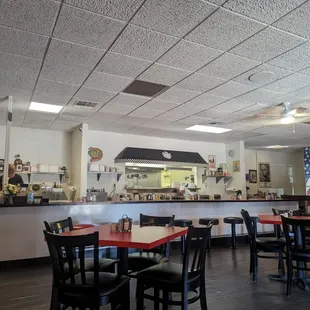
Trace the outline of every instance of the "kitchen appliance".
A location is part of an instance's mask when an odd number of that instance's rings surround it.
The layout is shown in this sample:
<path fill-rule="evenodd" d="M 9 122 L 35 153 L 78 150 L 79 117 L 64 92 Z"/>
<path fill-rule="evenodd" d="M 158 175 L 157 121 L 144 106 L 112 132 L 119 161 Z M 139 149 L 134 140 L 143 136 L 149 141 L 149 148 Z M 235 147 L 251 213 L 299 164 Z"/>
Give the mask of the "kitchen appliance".
<path fill-rule="evenodd" d="M 105 189 L 100 189 L 90 188 L 92 189 L 87 189 L 87 194 L 86 198 L 87 202 L 103 202 L 108 200 L 108 195 L 106 191 L 105 193 Z"/>

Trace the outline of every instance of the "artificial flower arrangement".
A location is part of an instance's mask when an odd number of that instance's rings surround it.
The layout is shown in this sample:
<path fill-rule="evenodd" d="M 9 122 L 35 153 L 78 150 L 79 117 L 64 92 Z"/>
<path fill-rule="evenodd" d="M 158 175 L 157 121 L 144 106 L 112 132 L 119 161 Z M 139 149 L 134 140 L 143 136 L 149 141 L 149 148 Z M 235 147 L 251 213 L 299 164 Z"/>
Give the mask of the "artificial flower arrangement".
<path fill-rule="evenodd" d="M 8 184 L 4 185 L 3 191 L 5 195 L 9 195 L 14 196 L 19 192 L 19 187 L 15 185 L 11 184 Z"/>

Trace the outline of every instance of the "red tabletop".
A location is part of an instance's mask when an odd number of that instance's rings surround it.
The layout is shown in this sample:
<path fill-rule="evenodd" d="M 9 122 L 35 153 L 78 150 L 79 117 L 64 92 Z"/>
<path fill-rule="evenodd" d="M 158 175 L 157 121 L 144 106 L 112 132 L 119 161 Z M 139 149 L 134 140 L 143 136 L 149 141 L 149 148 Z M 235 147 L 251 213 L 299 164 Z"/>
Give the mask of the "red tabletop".
<path fill-rule="evenodd" d="M 74 225 L 73 228 L 74 230 L 78 230 L 86 228 L 95 227 L 95 225 L 91 224 L 76 224 L 78 225 Z"/>
<path fill-rule="evenodd" d="M 99 246 L 114 246 L 122 248 L 131 248 L 148 249 L 148 250 L 172 240 L 178 237 L 185 235 L 187 232 L 187 228 L 175 227 L 169 227 L 147 226 L 141 227 L 137 225 L 133 225 L 131 232 L 110 232 L 110 224 L 106 224 L 100 226 L 81 229 L 63 233 L 62 235 L 73 236 L 89 234 L 99 231 Z"/>
<path fill-rule="evenodd" d="M 259 215 L 258 215 L 261 224 L 270 224 L 281 225 L 282 223 L 281 216 L 279 215 L 261 214 Z M 289 218 L 303 220 L 309 220 L 310 218 L 309 216 L 293 216 Z"/>

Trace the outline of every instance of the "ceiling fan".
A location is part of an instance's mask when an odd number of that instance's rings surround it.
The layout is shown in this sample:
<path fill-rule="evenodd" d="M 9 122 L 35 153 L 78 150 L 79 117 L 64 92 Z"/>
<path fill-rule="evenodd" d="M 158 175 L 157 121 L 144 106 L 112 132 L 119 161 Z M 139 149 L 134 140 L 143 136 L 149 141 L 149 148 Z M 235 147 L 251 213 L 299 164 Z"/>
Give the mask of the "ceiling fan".
<path fill-rule="evenodd" d="M 310 122 L 310 113 L 306 113 L 307 109 L 302 107 L 296 108 L 292 108 L 291 103 L 289 102 L 284 102 L 275 107 L 265 109 L 261 112 L 253 116 L 247 117 L 240 122 L 243 122 L 265 126 L 273 125 L 290 124 L 305 122 Z"/>

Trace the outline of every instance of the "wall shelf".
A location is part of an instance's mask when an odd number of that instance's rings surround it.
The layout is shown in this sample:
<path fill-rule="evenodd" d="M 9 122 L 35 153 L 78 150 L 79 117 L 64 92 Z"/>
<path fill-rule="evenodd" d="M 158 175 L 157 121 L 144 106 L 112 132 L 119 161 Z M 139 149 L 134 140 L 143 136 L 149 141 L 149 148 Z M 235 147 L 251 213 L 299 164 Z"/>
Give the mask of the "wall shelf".
<path fill-rule="evenodd" d="M 28 181 L 30 184 L 31 182 L 31 175 L 58 175 L 59 177 L 60 183 L 62 183 L 64 174 L 64 172 L 17 172 L 17 174 L 23 175 L 27 175 Z"/>
<path fill-rule="evenodd" d="M 205 182 L 207 178 L 214 178 L 216 179 L 216 183 L 217 183 L 222 179 L 224 179 L 224 184 L 225 184 L 230 180 L 232 179 L 232 176 L 212 176 L 202 175 L 202 180 L 203 184 Z"/>
<path fill-rule="evenodd" d="M 101 175 L 107 175 L 116 176 L 117 180 L 117 182 L 119 181 L 123 173 L 121 172 L 107 172 L 101 171 L 103 172 L 92 171 L 88 171 L 88 174 L 96 174 L 97 176 L 97 181 L 99 181 L 101 177 Z"/>

